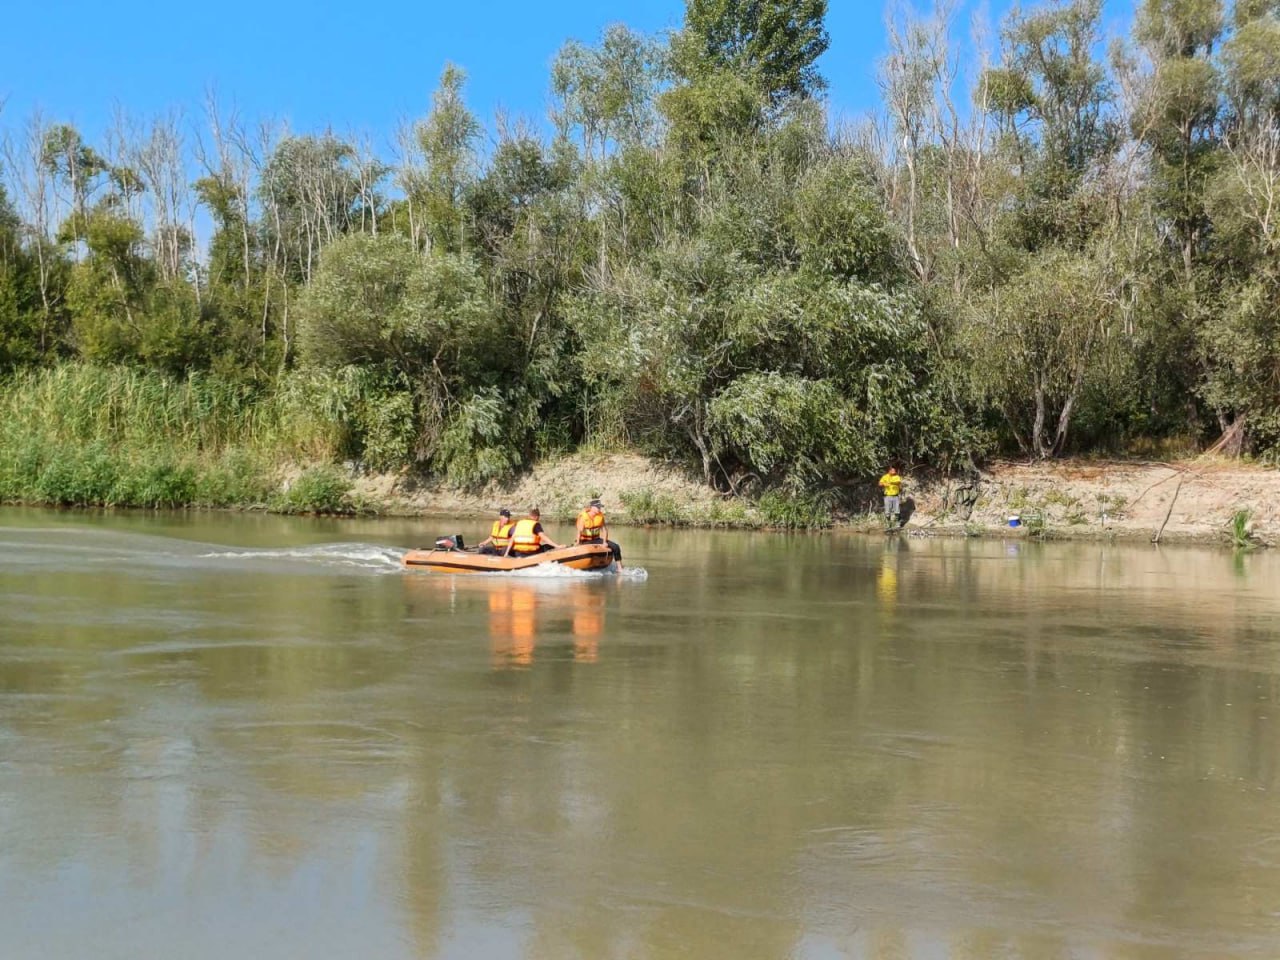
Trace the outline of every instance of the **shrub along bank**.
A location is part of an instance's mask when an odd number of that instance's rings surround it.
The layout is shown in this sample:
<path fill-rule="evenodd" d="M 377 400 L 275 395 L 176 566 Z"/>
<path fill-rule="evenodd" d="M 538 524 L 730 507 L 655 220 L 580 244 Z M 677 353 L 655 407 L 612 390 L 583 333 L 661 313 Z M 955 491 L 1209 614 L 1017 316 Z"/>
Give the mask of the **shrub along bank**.
<path fill-rule="evenodd" d="M 610 467 L 591 457 L 563 459 L 555 484 L 522 488 L 519 481 L 492 485 L 487 495 L 448 484 L 447 473 L 426 496 L 406 495 L 397 483 L 371 483 L 336 463 L 349 440 L 327 383 L 298 373 L 265 390 L 210 375 L 192 374 L 180 379 L 145 369 L 69 364 L 52 369 L 26 371 L 8 378 L 0 392 L 0 502 L 65 506 L 164 508 L 186 507 L 264 509 L 284 513 L 430 512 L 435 511 L 488 512 L 490 501 L 544 503 L 550 517 L 561 513 L 571 520 L 583 499 L 617 476 L 624 479 L 614 499 L 615 515 L 631 522 L 707 526 L 820 528 L 833 522 L 828 500 L 803 493 L 790 498 L 771 491 L 756 501 L 716 495 L 706 486 L 668 470 L 647 478 L 648 463 L 640 456 L 626 456 Z"/>

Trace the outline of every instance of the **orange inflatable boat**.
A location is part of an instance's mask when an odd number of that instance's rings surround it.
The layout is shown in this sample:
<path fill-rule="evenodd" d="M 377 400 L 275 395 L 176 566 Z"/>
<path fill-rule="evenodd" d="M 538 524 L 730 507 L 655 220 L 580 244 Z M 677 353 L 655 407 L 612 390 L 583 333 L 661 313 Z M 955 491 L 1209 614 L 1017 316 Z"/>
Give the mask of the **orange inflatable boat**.
<path fill-rule="evenodd" d="M 531 555 L 511 555 L 507 556 L 487 555 L 446 545 L 430 550 L 412 550 L 404 556 L 402 562 L 406 568 L 429 570 L 448 573 L 489 573 L 517 571 L 548 564 L 564 566 L 579 570 L 602 570 L 608 568 L 613 560 L 612 550 L 605 544 L 581 544 L 567 546 Z"/>

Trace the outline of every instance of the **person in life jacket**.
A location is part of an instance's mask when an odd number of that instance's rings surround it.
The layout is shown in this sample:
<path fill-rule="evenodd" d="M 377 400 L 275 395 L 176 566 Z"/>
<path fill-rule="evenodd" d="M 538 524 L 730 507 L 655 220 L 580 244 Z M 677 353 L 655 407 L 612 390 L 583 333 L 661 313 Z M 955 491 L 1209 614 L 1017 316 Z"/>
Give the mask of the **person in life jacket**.
<path fill-rule="evenodd" d="M 600 499 L 593 499 L 578 516 L 576 523 L 576 543 L 603 543 L 609 546 L 620 571 L 622 568 L 622 556 L 620 546 L 608 538 L 608 530 Z"/>
<path fill-rule="evenodd" d="M 515 525 L 511 519 L 510 511 L 504 507 L 499 510 L 498 518 L 493 523 L 490 536 L 478 545 L 478 553 L 488 555 L 500 555 L 504 553 L 510 542 Z"/>
<path fill-rule="evenodd" d="M 560 545 L 551 540 L 546 534 L 540 521 L 540 511 L 533 507 L 528 516 L 515 523 L 510 542 L 503 555 L 505 556 L 513 553 L 517 555 L 530 555 L 547 550 L 558 549 Z"/>

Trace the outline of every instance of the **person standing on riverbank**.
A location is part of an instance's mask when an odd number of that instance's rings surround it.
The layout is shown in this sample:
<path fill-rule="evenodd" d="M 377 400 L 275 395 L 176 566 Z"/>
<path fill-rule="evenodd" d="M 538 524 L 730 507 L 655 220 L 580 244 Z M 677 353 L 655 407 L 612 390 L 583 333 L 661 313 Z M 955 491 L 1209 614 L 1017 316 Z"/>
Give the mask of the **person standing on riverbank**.
<path fill-rule="evenodd" d="M 900 497 L 903 479 L 892 465 L 878 482 L 883 492 L 884 498 L 884 513 L 887 525 L 892 525 L 898 522 L 900 510 Z"/>
<path fill-rule="evenodd" d="M 606 544 L 610 549 L 618 569 L 622 570 L 622 556 L 620 546 L 608 538 L 608 530 L 600 499 L 593 499 L 579 515 L 576 522 L 576 542 L 580 544 L 585 543 Z"/>

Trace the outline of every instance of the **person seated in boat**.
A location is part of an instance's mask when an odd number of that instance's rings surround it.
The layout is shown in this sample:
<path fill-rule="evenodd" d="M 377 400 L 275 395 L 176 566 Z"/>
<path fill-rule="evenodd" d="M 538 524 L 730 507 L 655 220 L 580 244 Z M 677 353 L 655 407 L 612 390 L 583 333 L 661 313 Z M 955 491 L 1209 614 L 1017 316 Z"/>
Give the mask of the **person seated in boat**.
<path fill-rule="evenodd" d="M 499 510 L 498 517 L 493 523 L 490 536 L 481 542 L 478 546 L 478 553 L 485 555 L 503 555 L 511 540 L 513 530 L 515 525 L 511 519 L 511 512 L 505 507 Z"/>
<path fill-rule="evenodd" d="M 610 549 L 620 571 L 622 568 L 622 556 L 620 546 L 608 538 L 608 530 L 600 499 L 594 499 L 579 513 L 576 523 L 576 543 L 606 544 Z"/>
<path fill-rule="evenodd" d="M 559 549 L 560 545 L 551 540 L 544 530 L 540 521 L 540 511 L 534 507 L 528 515 L 515 523 L 510 542 L 503 555 L 526 556 L 553 549 Z"/>

